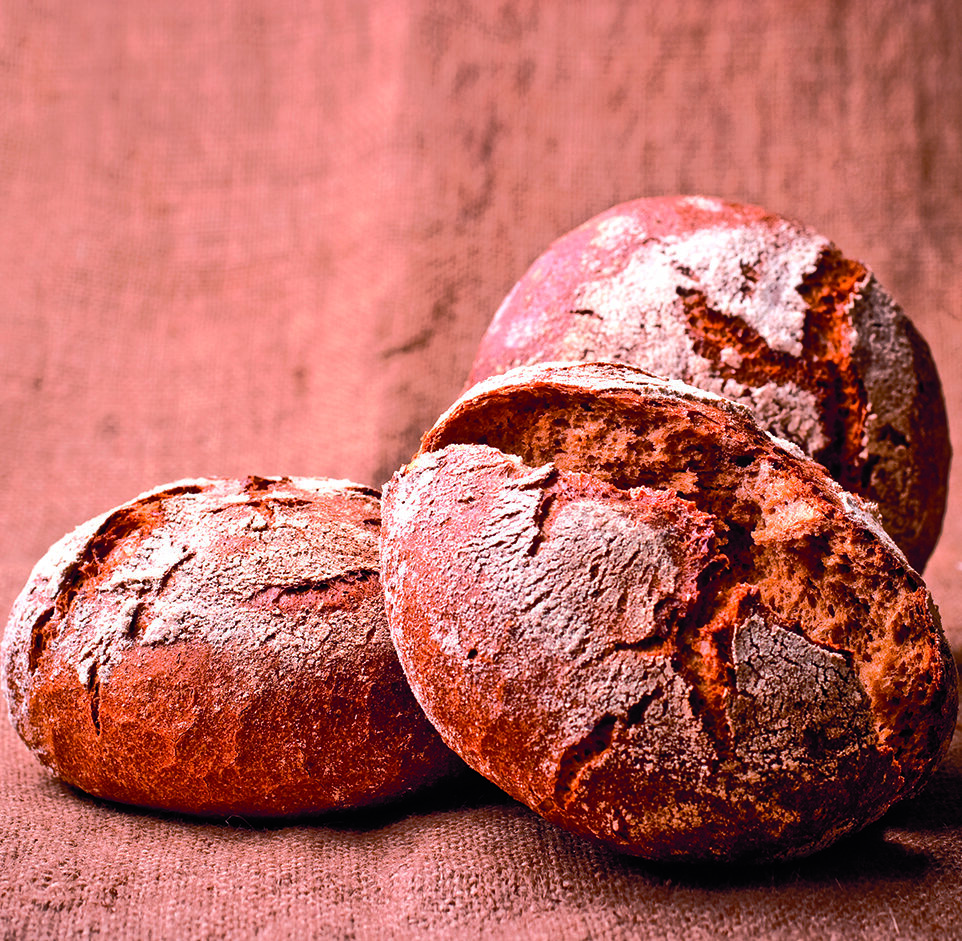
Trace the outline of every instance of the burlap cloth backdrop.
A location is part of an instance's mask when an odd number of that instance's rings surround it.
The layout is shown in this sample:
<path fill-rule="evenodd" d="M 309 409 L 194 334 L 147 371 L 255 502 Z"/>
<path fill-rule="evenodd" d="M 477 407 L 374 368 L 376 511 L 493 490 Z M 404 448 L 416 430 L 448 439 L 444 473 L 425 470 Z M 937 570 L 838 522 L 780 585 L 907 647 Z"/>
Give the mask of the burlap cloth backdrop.
<path fill-rule="evenodd" d="M 962 427 L 962 6 L 953 1 L 655 0 L 587 3 L 388 0 L 31 3 L 11 0 L 0 7 L 0 312 L 3 447 L 0 451 L 0 604 L 4 615 L 40 553 L 73 525 L 158 483 L 192 475 L 303 474 L 382 483 L 461 387 L 477 341 L 505 292 L 551 239 L 609 205 L 638 195 L 699 192 L 755 202 L 813 225 L 870 265 L 910 313 L 935 350 L 956 432 Z M 962 936 L 962 751 L 956 750 L 932 788 L 867 832 L 807 862 L 759 871 L 677 872 L 620 858 L 567 836 L 483 786 L 432 795 L 416 805 L 346 820 L 263 829 L 135 812 L 85 798 L 45 776 L 2 717 L 0 729 L 0 925 L 5 937 L 202 938 L 905 938 Z M 956 650 L 962 652 L 962 459 L 958 460 L 944 537 L 926 573 Z"/>

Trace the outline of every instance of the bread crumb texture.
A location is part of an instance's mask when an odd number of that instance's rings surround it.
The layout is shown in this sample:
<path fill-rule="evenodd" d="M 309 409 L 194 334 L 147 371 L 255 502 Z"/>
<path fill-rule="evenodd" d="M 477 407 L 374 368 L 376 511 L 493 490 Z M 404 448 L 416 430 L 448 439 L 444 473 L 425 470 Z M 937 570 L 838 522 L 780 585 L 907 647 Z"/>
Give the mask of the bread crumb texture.
<path fill-rule="evenodd" d="M 937 541 L 946 507 L 950 447 L 944 401 L 931 352 L 910 321 L 863 263 L 845 257 L 833 243 L 805 226 L 754 207 L 701 197 L 644 198 L 613 207 L 560 238 L 534 263 L 502 303 L 480 345 L 469 379 L 470 385 L 519 365 L 555 361 L 620 361 L 744 402 L 767 431 L 796 443 L 846 488 L 878 504 L 883 522 L 916 568 L 922 570 Z"/>
<path fill-rule="evenodd" d="M 957 712 L 956 671 L 927 588 L 861 500 L 841 490 L 819 465 L 760 429 L 745 407 L 624 365 L 527 366 L 488 380 L 463 396 L 425 437 L 421 452 L 385 489 L 382 561 L 390 629 L 414 693 L 443 737 L 469 764 L 549 820 L 623 851 L 655 859 L 759 860 L 808 854 L 879 817 L 892 803 L 922 786 L 947 749 Z"/>
<path fill-rule="evenodd" d="M 380 501 L 377 492 L 342 480 L 252 477 L 245 480 L 188 480 L 158 488 L 82 525 L 52 547 L 34 569 L 10 616 L 2 648 L 3 682 L 15 727 L 38 759 L 66 781 L 92 794 L 128 803 L 200 814 L 285 816 L 379 803 L 434 781 L 452 769 L 456 761 L 427 722 L 407 688 L 388 634 L 379 574 Z"/>

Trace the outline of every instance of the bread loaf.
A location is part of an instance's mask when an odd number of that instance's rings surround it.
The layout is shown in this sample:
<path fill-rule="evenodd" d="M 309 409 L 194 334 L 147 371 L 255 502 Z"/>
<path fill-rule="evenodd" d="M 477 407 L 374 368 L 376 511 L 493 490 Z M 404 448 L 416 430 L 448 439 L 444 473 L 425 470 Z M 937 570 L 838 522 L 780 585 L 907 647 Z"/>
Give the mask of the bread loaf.
<path fill-rule="evenodd" d="M 378 493 L 344 481 L 252 477 L 245 480 L 187 480 L 159 488 L 86 523 L 52 547 L 36 567 L 15 604 L 2 644 L 3 681 L 15 727 L 40 761 L 67 782 L 94 795 L 126 803 L 204 815 L 288 816 L 385 802 L 437 780 L 461 764 L 440 741 L 409 692 L 389 638 L 379 577 L 378 546 L 380 511 Z"/>
<path fill-rule="evenodd" d="M 879 817 L 892 803 L 922 787 L 946 751 L 958 709 L 955 668 L 928 589 L 861 500 L 845 491 L 797 448 L 762 431 L 746 408 L 695 388 L 616 364 L 549 364 L 519 368 L 481 383 L 463 395 L 424 437 L 420 453 L 385 486 L 382 567 L 391 635 L 414 693 L 441 736 L 468 764 L 550 821 L 631 854 L 657 859 L 757 861 L 808 854 Z"/>
<path fill-rule="evenodd" d="M 529 268 L 502 304 L 480 345 L 469 380 L 470 384 L 520 364 L 562 360 L 623 362 L 718 393 L 748 405 L 765 429 L 792 441 L 825 466 L 842 487 L 877 503 L 885 526 L 917 570 L 922 570 L 937 540 L 945 510 L 950 448 L 942 389 L 928 345 L 865 264 L 846 257 L 832 242 L 806 227 L 754 207 L 699 197 L 645 198 L 613 207 L 560 238 Z"/>

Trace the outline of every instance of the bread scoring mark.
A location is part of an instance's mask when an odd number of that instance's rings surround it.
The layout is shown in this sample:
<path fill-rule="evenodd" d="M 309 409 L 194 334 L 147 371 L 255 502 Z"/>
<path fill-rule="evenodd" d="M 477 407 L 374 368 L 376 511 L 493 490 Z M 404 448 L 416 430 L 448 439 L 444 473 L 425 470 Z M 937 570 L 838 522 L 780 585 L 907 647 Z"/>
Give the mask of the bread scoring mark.
<path fill-rule="evenodd" d="M 711 733 L 691 707 L 691 689 L 667 658 L 660 657 L 632 664 L 630 690 L 622 689 L 622 695 L 590 722 L 574 718 L 562 727 L 564 749 L 557 751 L 536 809 L 574 829 L 637 853 L 644 844 L 652 847 L 656 856 L 672 855 L 675 839 L 686 840 L 692 827 L 713 826 L 705 817 L 705 796 L 719 790 L 719 754 Z"/>
<path fill-rule="evenodd" d="M 52 620 L 56 609 L 52 606 L 42 613 L 33 624 L 30 635 L 28 654 L 28 673 L 33 674 L 38 668 L 45 652 L 56 635 L 56 622 Z"/>
<path fill-rule="evenodd" d="M 761 335 L 746 322 L 710 307 L 703 292 L 692 288 L 677 288 L 691 340 L 693 357 L 689 359 L 684 378 L 696 385 L 746 404 L 762 424 L 773 433 L 789 438 L 817 457 L 831 451 L 832 444 L 823 415 L 824 405 L 817 380 L 808 364 L 787 353 L 772 349 Z"/>
<path fill-rule="evenodd" d="M 609 713 L 605 713 L 584 737 L 564 750 L 560 759 L 555 780 L 553 797 L 556 804 L 563 806 L 569 802 L 578 798 L 578 780 L 590 765 L 597 762 L 600 757 L 611 748 L 619 718 Z"/>
<path fill-rule="evenodd" d="M 861 263 L 846 258 L 833 246 L 822 251 L 813 270 L 806 275 L 797 289 L 809 309 L 805 329 L 803 361 L 819 365 L 819 370 L 812 369 L 812 377 L 821 387 L 822 407 L 833 451 L 814 455 L 846 490 L 863 490 L 863 469 L 867 456 L 866 422 L 870 408 L 863 380 L 853 357 L 854 328 L 851 313 L 854 304 L 871 276 Z"/>
<path fill-rule="evenodd" d="M 700 718 L 710 736 L 718 759 L 723 760 L 733 753 L 734 735 L 726 714 L 733 682 L 731 646 L 734 625 L 739 617 L 758 606 L 758 590 L 740 579 L 746 576 L 733 549 L 734 540 L 730 538 L 722 553 L 699 573 L 697 600 L 679 628 L 672 660 L 673 667 L 689 687 L 688 701 L 692 714 Z"/>
<path fill-rule="evenodd" d="M 80 591 L 97 581 L 102 567 L 110 555 L 122 542 L 138 533 L 148 532 L 158 520 L 157 510 L 161 500 L 155 498 L 148 502 L 125 506 L 110 514 L 95 533 L 84 545 L 77 558 L 65 567 L 60 578 L 56 598 L 56 608 L 60 621 L 65 618 Z"/>
<path fill-rule="evenodd" d="M 31 645 L 28 660 L 28 673 L 35 673 L 44 654 L 58 637 L 62 639 L 62 627 L 68 624 L 71 636 L 78 634 L 74 623 L 74 609 L 81 604 L 80 597 L 109 592 L 117 556 L 125 558 L 137 551 L 141 536 L 150 532 L 163 518 L 162 502 L 166 496 L 152 491 L 137 500 L 105 515 L 90 535 L 77 545 L 77 552 L 68 560 L 64 560 L 53 577 L 56 583 L 52 609 L 40 616 L 31 629 Z M 78 658 L 78 668 L 82 673 L 86 668 L 86 661 L 101 641 L 79 636 L 73 639 L 84 646 Z M 182 484 L 172 488 L 173 495 L 198 493 L 205 489 L 203 485 Z M 51 550 L 51 563 L 57 554 L 57 544 Z M 73 533 L 60 542 L 65 543 L 71 540 Z M 129 625 L 131 619 L 125 618 L 125 623 Z"/>
<path fill-rule="evenodd" d="M 676 292 L 681 301 L 695 352 L 712 362 L 720 376 L 755 385 L 772 380 L 773 376 L 778 377 L 792 376 L 797 370 L 797 358 L 789 353 L 772 349 L 758 331 L 739 317 L 726 314 L 710 306 L 706 294 L 695 287 L 677 286 Z"/>
<path fill-rule="evenodd" d="M 136 642 L 143 630 L 142 616 L 146 606 L 146 602 L 140 602 L 135 605 L 132 611 L 125 633 L 126 638 L 132 642 Z"/>
<path fill-rule="evenodd" d="M 605 755 L 614 745 L 617 737 L 621 737 L 625 729 L 643 724 L 648 707 L 663 694 L 659 689 L 640 698 L 628 708 L 624 715 L 619 717 L 607 712 L 599 718 L 593 728 L 582 738 L 564 749 L 558 762 L 553 791 L 553 801 L 560 808 L 582 798 L 581 781 L 587 772 L 601 763 Z"/>
<path fill-rule="evenodd" d="M 90 667 L 86 686 L 89 693 L 90 709 L 90 717 L 94 728 L 95 734 L 99 737 L 101 733 L 100 710 L 101 686 L 98 665 L 94 662 Z"/>
<path fill-rule="evenodd" d="M 294 608 L 299 610 L 310 609 L 322 611 L 355 609 L 359 602 L 378 590 L 380 576 L 377 568 L 365 567 L 347 570 L 327 578 L 303 578 L 280 584 L 266 584 L 258 586 L 249 596 L 249 602 L 255 607 L 266 605 L 281 609 Z"/>
<path fill-rule="evenodd" d="M 536 530 L 528 547 L 528 555 L 535 555 L 543 543 L 546 536 L 545 525 L 556 496 L 554 492 L 549 490 L 544 490 L 535 510 L 534 519 Z"/>
<path fill-rule="evenodd" d="M 176 573 L 195 558 L 197 553 L 171 537 L 162 524 L 158 523 L 158 527 L 145 535 L 138 545 L 130 547 L 122 560 L 117 561 L 110 574 L 99 581 L 96 591 L 120 625 L 126 620 L 126 628 L 116 635 L 130 643 L 139 643 L 150 629 L 150 612 L 159 597 L 169 590 Z M 104 637 L 94 630 L 82 652 L 81 663 L 99 649 L 104 672 L 109 669 L 110 658 L 103 646 Z"/>
<path fill-rule="evenodd" d="M 176 547 L 177 556 L 168 563 L 164 563 L 164 569 L 160 577 L 156 582 L 156 588 L 159 593 L 165 590 L 176 572 L 184 565 L 192 560 L 196 555 L 195 551 L 187 550 L 183 547 Z"/>
<path fill-rule="evenodd" d="M 800 356 L 771 348 L 760 333 L 739 317 L 710 306 L 704 291 L 680 285 L 677 289 L 690 330 L 694 352 L 711 363 L 715 376 L 745 388 L 723 388 L 724 393 L 750 401 L 757 416 L 772 431 L 796 441 L 848 489 L 860 488 L 865 460 L 866 395 L 851 355 L 852 326 L 848 314 L 853 298 L 869 276 L 863 265 L 846 259 L 834 247 L 823 250 L 796 288 L 807 306 Z M 763 389 L 787 386 L 807 394 L 810 404 L 802 409 L 786 407 L 784 402 L 774 409 L 765 406 Z M 757 273 L 751 268 L 754 279 L 745 293 L 753 291 Z M 773 391 L 767 394 L 781 399 L 784 394 Z M 694 383 L 713 385 L 693 376 Z M 804 411 L 811 417 L 803 422 Z"/>

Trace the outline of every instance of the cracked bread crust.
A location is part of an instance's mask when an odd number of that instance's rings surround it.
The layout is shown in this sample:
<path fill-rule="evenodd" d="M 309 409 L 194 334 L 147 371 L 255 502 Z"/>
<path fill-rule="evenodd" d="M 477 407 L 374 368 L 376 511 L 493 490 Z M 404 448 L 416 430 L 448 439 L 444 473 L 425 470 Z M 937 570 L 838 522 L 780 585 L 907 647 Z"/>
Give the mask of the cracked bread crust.
<path fill-rule="evenodd" d="M 42 763 L 68 783 L 97 796 L 135 805 L 202 815 L 288 816 L 381 803 L 433 782 L 460 765 L 434 732 L 410 694 L 389 638 L 380 583 L 378 548 L 380 508 L 378 492 L 342 480 L 251 477 L 246 480 L 186 480 L 158 488 L 80 526 L 52 547 L 35 568 L 12 610 L 2 646 L 3 683 L 16 730 Z"/>
<path fill-rule="evenodd" d="M 928 345 L 865 265 L 845 257 L 830 241 L 806 227 L 751 206 L 692 196 L 642 199 L 615 206 L 561 237 L 530 267 L 503 302 L 480 344 L 468 385 L 518 365 L 560 360 L 625 362 L 744 402 L 767 431 L 797 443 L 845 488 L 878 504 L 884 524 L 916 569 L 922 570 L 938 539 L 946 506 L 950 445 L 940 381 Z"/>
<path fill-rule="evenodd" d="M 415 696 L 444 739 L 467 763 L 549 820 L 625 852 L 655 859 L 763 860 L 809 854 L 878 818 L 890 805 L 923 785 L 946 752 L 957 712 L 956 672 L 928 590 L 867 508 L 792 445 L 762 432 L 745 408 L 700 390 L 613 364 L 524 366 L 466 392 L 424 438 L 420 454 L 385 487 L 382 567 L 391 634 Z"/>

